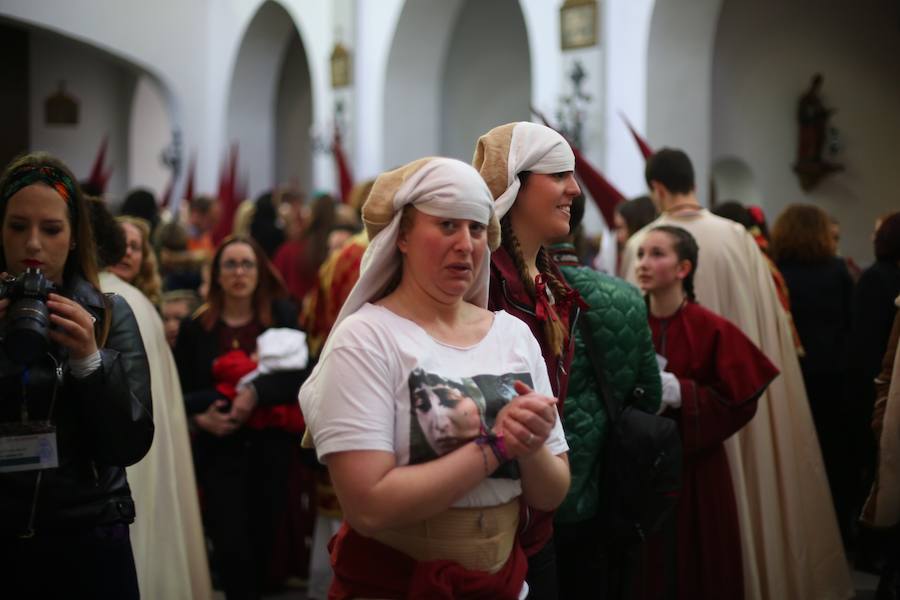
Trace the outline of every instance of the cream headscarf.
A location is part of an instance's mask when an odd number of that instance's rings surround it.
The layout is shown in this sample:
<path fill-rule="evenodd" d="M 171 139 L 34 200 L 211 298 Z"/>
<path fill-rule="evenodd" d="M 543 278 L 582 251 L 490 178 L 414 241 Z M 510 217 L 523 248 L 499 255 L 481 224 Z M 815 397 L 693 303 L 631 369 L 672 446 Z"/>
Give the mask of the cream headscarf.
<path fill-rule="evenodd" d="M 492 251 L 499 246 L 500 228 L 491 194 L 480 174 L 469 165 L 455 159 L 431 157 L 420 159 L 394 170 L 382 174 L 376 180 L 362 210 L 363 218 L 370 241 L 361 263 L 359 279 L 351 291 L 336 319 L 332 331 L 336 330 L 344 319 L 358 310 L 366 303 L 380 298 L 401 267 L 401 256 L 396 246 L 404 207 L 410 204 L 423 213 L 436 217 L 471 220 L 488 225 L 488 246 Z M 465 296 L 465 300 L 487 308 L 490 274 L 490 253 L 486 251 L 474 283 Z M 313 421 L 319 403 L 325 399 L 325 391 L 319 392 L 317 382 L 319 369 L 318 365 L 301 389 L 299 398 L 308 422 Z M 323 364 L 330 350 L 332 337 L 330 336 L 320 356 L 319 365 Z M 307 434 L 303 443 L 309 442 Z"/>
<path fill-rule="evenodd" d="M 546 174 L 574 171 L 575 159 L 569 143 L 557 132 L 549 127 L 529 122 L 514 122 L 494 128 L 479 138 L 472 164 L 481 174 L 495 199 L 497 218 L 502 219 L 512 206 L 520 188 L 518 174 L 524 171 Z"/>

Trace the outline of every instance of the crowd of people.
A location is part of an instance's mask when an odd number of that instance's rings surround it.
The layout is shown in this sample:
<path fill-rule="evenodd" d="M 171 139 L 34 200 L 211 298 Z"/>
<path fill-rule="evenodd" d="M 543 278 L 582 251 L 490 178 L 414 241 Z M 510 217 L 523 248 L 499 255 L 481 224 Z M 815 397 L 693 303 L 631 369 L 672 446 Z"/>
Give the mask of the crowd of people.
<path fill-rule="evenodd" d="M 375 598 L 846 599 L 854 595 L 849 566 L 881 572 L 880 599 L 900 593 L 900 381 L 897 342 L 900 332 L 900 211 L 882 217 L 873 231 L 874 263 L 862 272 L 838 253 L 837 224 L 815 204 L 791 204 L 768 226 L 760 209 L 731 201 L 707 210 L 697 199 L 692 164 L 684 151 L 663 148 L 646 160 L 647 196 L 619 204 L 611 230 L 616 237 L 617 273 L 595 271 L 582 243 L 585 204 L 569 142 L 548 126 L 519 121 L 496 127 L 475 140 L 473 162 L 424 157 L 358 185 L 346 201 L 277 188 L 223 216 L 215 197 L 192 197 L 170 214 L 145 190 L 132 191 L 115 212 L 104 198 L 86 195 L 66 165 L 44 153 L 27 154 L 7 166 L 0 182 L 0 390 L 0 553 L 13 597 L 54 597 L 75 591 L 96 598 L 208 598 L 219 588 L 229 600 L 258 598 L 302 581 L 307 598 Z"/>

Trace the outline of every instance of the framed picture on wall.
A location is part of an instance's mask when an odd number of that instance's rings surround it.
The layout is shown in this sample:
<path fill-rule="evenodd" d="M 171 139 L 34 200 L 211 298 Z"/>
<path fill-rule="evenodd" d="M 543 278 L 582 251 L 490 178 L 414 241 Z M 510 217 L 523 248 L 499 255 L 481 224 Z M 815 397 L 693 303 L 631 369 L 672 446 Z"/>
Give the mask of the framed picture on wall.
<path fill-rule="evenodd" d="M 561 49 L 567 50 L 590 47 L 596 45 L 598 41 L 598 5 L 597 0 L 566 0 L 560 9 Z"/>

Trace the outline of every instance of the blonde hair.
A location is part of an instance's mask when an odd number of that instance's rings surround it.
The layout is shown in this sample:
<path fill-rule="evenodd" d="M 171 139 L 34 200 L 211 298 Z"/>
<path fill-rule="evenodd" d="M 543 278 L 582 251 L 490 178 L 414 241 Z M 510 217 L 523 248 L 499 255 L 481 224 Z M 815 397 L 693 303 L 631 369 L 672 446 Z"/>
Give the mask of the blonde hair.
<path fill-rule="evenodd" d="M 142 259 L 141 264 L 133 281 L 129 282 L 143 293 L 151 302 L 155 306 L 159 307 L 162 299 L 162 286 L 154 251 L 150 243 L 150 226 L 146 220 L 136 217 L 126 215 L 115 217 L 118 223 L 132 225 L 137 228 L 141 235 Z"/>

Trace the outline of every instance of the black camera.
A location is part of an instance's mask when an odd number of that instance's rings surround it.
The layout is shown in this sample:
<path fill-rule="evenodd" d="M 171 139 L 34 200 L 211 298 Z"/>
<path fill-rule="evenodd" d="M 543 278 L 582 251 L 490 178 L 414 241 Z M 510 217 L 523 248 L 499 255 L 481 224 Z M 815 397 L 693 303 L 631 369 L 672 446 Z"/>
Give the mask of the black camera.
<path fill-rule="evenodd" d="M 46 278 L 39 268 L 29 268 L 18 277 L 10 277 L 0 280 L 0 299 L 11 299 L 6 315 L 6 327 L 4 344 L 8 357 L 14 362 L 25 365 L 31 364 L 48 351 L 49 343 L 48 335 L 50 326 L 49 312 L 46 303 L 49 294 L 57 291 L 52 282 Z"/>

